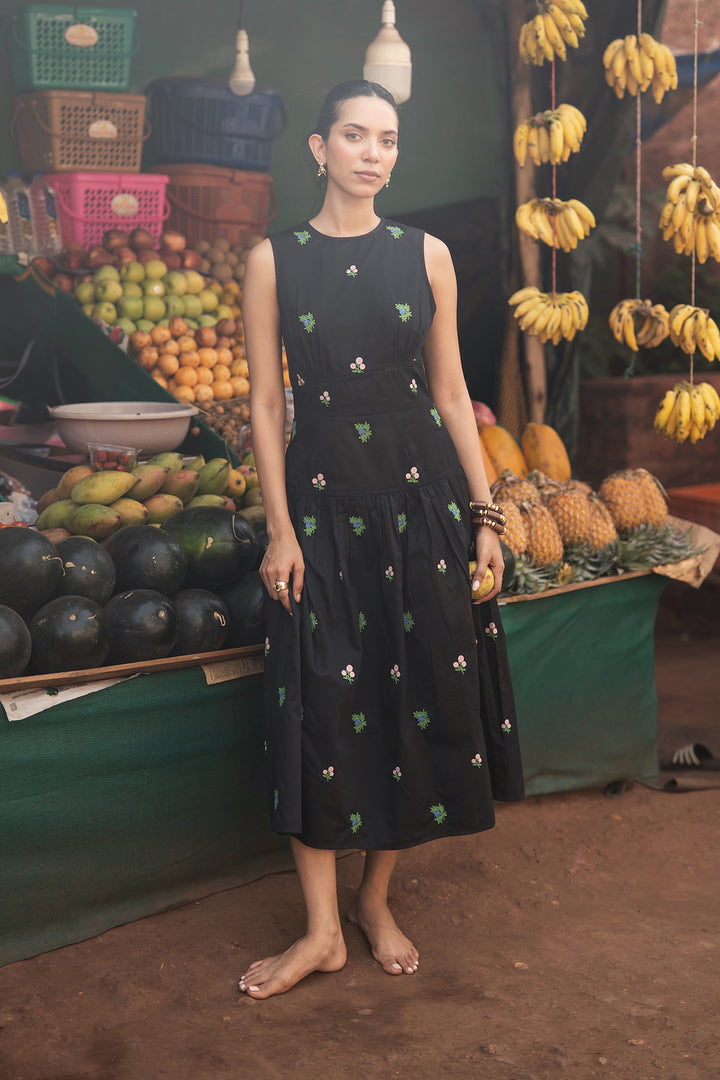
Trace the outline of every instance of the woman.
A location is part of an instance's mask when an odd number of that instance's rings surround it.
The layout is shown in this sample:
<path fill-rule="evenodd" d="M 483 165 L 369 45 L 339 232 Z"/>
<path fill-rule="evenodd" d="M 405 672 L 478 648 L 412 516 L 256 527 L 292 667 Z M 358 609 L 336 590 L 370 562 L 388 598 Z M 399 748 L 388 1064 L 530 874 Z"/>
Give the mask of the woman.
<path fill-rule="evenodd" d="M 260 571 L 267 590 L 266 699 L 268 773 L 273 829 L 289 836 L 307 910 L 307 933 L 284 953 L 251 964 L 238 986 L 258 999 L 285 991 L 312 971 L 337 971 L 347 959 L 337 902 L 335 859 L 338 848 L 365 849 L 364 873 L 349 918 L 362 928 L 378 963 L 389 974 L 415 973 L 419 951 L 397 926 L 387 906 L 388 883 L 400 849 L 441 836 L 473 833 L 493 826 L 493 798 L 519 798 L 522 788 L 510 687 L 496 603 L 485 604 L 486 626 L 475 632 L 467 564 L 474 516 L 477 566 L 471 589 L 477 590 L 488 566 L 495 577 L 490 602 L 502 587 L 501 515 L 469 504 L 491 500 L 474 418 L 462 371 L 456 331 L 456 285 L 449 251 L 440 240 L 378 217 L 373 200 L 390 181 L 398 156 L 398 116 L 392 96 L 379 85 L 358 80 L 331 90 L 308 144 L 328 187 L 317 217 L 256 246 L 248 261 L 243 300 L 251 380 L 253 444 L 266 513 L 269 543 Z M 286 347 L 295 403 L 295 428 L 285 454 L 281 341 Z M 497 767 L 492 788 L 488 753 Z"/>

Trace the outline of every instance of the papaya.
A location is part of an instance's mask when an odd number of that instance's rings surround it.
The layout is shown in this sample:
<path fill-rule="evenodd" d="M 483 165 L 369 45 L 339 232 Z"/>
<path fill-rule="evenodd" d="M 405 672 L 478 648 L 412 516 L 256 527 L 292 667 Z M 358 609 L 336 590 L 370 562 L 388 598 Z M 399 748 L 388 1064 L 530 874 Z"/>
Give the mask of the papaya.
<path fill-rule="evenodd" d="M 527 476 L 529 469 L 523 452 L 517 440 L 503 426 L 495 424 L 482 427 L 479 432 L 483 446 L 489 457 L 498 476 L 505 470 L 509 470 L 517 476 L 523 477 Z"/>
<path fill-rule="evenodd" d="M 499 476 L 485 446 L 479 431 L 479 442 L 488 483 L 491 488 Z"/>
<path fill-rule="evenodd" d="M 554 428 L 545 424 L 529 422 L 523 432 L 521 440 L 522 449 L 529 471 L 538 470 L 552 479 L 563 482 L 571 479 L 571 464 L 564 443 Z"/>

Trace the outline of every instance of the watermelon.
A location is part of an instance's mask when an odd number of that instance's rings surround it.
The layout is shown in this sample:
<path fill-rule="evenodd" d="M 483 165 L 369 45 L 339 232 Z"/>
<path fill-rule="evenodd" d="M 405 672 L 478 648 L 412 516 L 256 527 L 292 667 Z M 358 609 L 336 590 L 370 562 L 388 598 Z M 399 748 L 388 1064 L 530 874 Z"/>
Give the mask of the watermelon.
<path fill-rule="evenodd" d="M 14 678 L 23 674 L 30 660 L 32 645 L 30 633 L 25 622 L 18 613 L 8 606 L 2 605 L 0 609 L 0 679 Z"/>
<path fill-rule="evenodd" d="M 505 593 L 511 589 L 514 583 L 516 574 L 515 569 L 515 556 L 509 547 L 500 540 L 500 545 L 504 563 L 502 592 Z"/>
<path fill-rule="evenodd" d="M 38 531 L 20 526 L 0 529 L 0 605 L 5 605 L 21 613 L 32 613 L 53 596 L 63 572 L 62 561 L 54 545 Z"/>
<path fill-rule="evenodd" d="M 32 642 L 32 666 L 39 673 L 66 672 L 102 666 L 107 656 L 110 646 L 110 636 L 108 624 L 100 605 L 85 597 L 68 595 L 52 599 L 35 613 L 29 625 Z"/>
<path fill-rule="evenodd" d="M 203 589 L 186 589 L 177 593 L 173 600 L 178 620 L 179 636 L 173 651 L 173 655 L 186 655 L 217 650 L 222 647 L 229 634 L 230 618 L 226 605 L 218 595 Z"/>
<path fill-rule="evenodd" d="M 116 575 L 115 592 L 122 592 L 131 589 L 153 590 L 172 597 L 182 586 L 187 572 L 187 555 L 179 540 L 156 527 L 151 525 L 138 524 L 123 527 L 106 540 L 103 546 L 111 556 L 115 565 Z"/>
<path fill-rule="evenodd" d="M 106 604 L 104 610 L 110 629 L 111 642 L 108 663 L 119 664 L 158 659 L 168 656 L 172 651 L 178 638 L 178 622 L 174 606 L 168 597 L 155 590 L 143 589 L 133 589 L 116 594 Z"/>
<path fill-rule="evenodd" d="M 243 576 L 240 580 L 220 590 L 220 596 L 226 605 L 230 615 L 230 631 L 227 644 L 233 646 L 244 646 L 260 644 L 265 640 L 264 600 L 265 596 L 265 587 L 258 572 L 252 571 Z"/>
<path fill-rule="evenodd" d="M 101 545 L 91 538 L 77 535 L 60 541 L 56 546 L 58 553 L 62 560 L 64 573 L 55 591 L 55 596 L 73 595 L 86 597 L 103 606 L 112 594 L 115 586 L 116 574 L 114 563 L 110 555 Z"/>
<path fill-rule="evenodd" d="M 254 567 L 258 552 L 258 543 L 253 526 L 245 517 L 235 511 L 219 507 L 193 507 L 178 511 L 163 523 L 162 530 L 178 540 L 186 551 L 188 559 L 187 585 L 208 588 L 212 590 L 235 581 Z"/>

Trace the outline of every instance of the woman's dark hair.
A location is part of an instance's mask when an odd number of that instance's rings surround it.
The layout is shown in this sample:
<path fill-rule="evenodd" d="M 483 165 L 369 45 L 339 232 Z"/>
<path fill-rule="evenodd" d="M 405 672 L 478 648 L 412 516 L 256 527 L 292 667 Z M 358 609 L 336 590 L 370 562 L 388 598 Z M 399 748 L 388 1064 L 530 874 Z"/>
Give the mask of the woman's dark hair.
<path fill-rule="evenodd" d="M 397 105 L 391 93 L 380 84 L 363 80 L 349 80 L 336 85 L 328 94 L 321 108 L 313 133 L 318 134 L 327 141 L 331 127 L 337 122 L 341 108 L 345 101 L 358 97 L 377 97 L 385 101 L 397 112 Z"/>

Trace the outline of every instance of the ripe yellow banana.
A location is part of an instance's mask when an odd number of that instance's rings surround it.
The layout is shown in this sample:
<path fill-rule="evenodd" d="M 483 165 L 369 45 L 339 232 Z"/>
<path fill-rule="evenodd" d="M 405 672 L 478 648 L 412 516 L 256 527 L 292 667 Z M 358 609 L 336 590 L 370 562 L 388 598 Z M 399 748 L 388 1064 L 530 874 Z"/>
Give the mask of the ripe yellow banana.
<path fill-rule="evenodd" d="M 704 398 L 697 385 L 693 385 L 690 392 L 691 402 L 691 412 L 693 424 L 697 427 L 699 431 L 703 432 L 706 426 L 705 403 Z"/>
<path fill-rule="evenodd" d="M 665 428 L 676 401 L 676 393 L 674 389 L 666 392 L 656 412 L 654 423 L 654 427 L 657 433 L 662 433 Z"/>
<path fill-rule="evenodd" d="M 677 400 L 677 423 L 674 436 L 678 442 L 684 441 L 688 436 L 690 432 L 691 416 L 691 400 L 689 390 L 686 384 L 678 391 Z"/>
<path fill-rule="evenodd" d="M 720 331 L 714 319 L 708 315 L 706 321 L 706 332 L 709 340 L 710 346 L 716 359 L 720 359 Z"/>
<path fill-rule="evenodd" d="M 556 21 L 549 11 L 544 14 L 543 19 L 545 34 L 555 53 L 563 62 L 567 57 L 567 49 L 558 25 Z M 555 5 L 550 5 L 551 9 Z"/>

